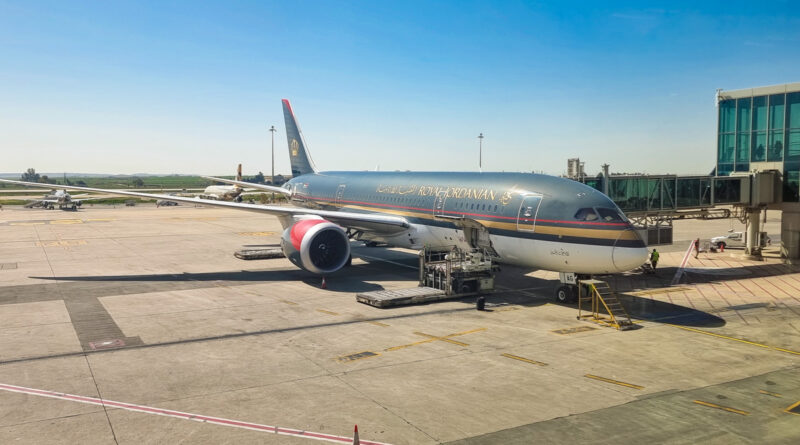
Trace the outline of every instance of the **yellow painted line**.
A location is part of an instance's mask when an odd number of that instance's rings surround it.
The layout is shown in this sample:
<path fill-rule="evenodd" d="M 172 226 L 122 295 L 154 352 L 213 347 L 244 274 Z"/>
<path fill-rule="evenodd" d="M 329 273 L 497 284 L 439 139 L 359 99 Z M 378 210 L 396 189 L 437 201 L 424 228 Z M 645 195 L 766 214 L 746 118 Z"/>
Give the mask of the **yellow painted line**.
<path fill-rule="evenodd" d="M 478 332 L 484 331 L 488 328 L 478 328 L 472 330 L 460 332 L 441 337 L 428 338 L 428 339 L 408 344 L 391 347 L 384 350 L 385 351 L 393 351 L 402 349 L 418 345 L 433 342 L 445 338 L 449 339 L 449 338 L 457 336 L 465 335 Z"/>
<path fill-rule="evenodd" d="M 50 221 L 51 226 L 52 225 L 65 224 L 81 224 L 84 222 L 81 220 L 70 219 L 66 219 L 64 220 L 56 220 Z"/>
<path fill-rule="evenodd" d="M 469 346 L 468 344 L 449 339 L 445 337 L 439 337 L 428 334 L 427 334 L 420 332 L 414 332 L 415 335 L 418 335 L 430 338 L 435 340 L 439 340 L 454 344 L 461 346 Z"/>
<path fill-rule="evenodd" d="M 654 289 L 656 290 L 640 291 L 631 293 L 631 295 L 637 296 L 648 295 L 665 294 L 663 293 L 678 292 L 689 291 L 694 290 L 693 288 L 683 287 L 673 287 L 675 288 Z"/>
<path fill-rule="evenodd" d="M 722 410 L 742 415 L 749 415 L 749 412 L 740 410 L 711 403 L 698 400 L 692 401 L 696 404 Z"/>
<path fill-rule="evenodd" d="M 516 360 L 522 361 L 528 363 L 534 364 L 540 366 L 547 366 L 547 363 L 537 361 L 522 357 L 506 353 L 502 353 L 501 356 Z"/>
<path fill-rule="evenodd" d="M 703 334 L 715 337 L 760 347 L 796 355 L 800 355 L 800 352 L 782 348 L 767 345 L 736 338 L 701 330 L 667 323 L 667 325 L 677 328 L 689 331 Z"/>
<path fill-rule="evenodd" d="M 378 326 L 384 327 L 388 327 L 389 325 L 387 324 L 375 321 L 368 321 L 368 323 Z"/>
<path fill-rule="evenodd" d="M 585 374 L 584 377 L 585 377 L 605 382 L 640 390 L 644 389 L 644 387 L 639 385 L 623 382 L 611 379 L 590 374 Z"/>
<path fill-rule="evenodd" d="M 90 222 L 111 221 L 115 221 L 115 219 L 109 218 L 90 218 L 83 221 Z"/>
<path fill-rule="evenodd" d="M 282 299 L 278 301 L 280 301 L 286 304 L 293 305 L 298 305 L 298 303 L 283 299 Z"/>
<path fill-rule="evenodd" d="M 322 309 L 317 309 L 317 311 L 323 313 L 336 316 L 341 315 L 338 313 Z"/>
<path fill-rule="evenodd" d="M 759 393 L 772 396 L 775 397 L 780 398 L 783 396 L 780 394 L 763 390 L 759 390 Z"/>
<path fill-rule="evenodd" d="M 479 328 L 471 330 L 470 330 L 452 334 L 443 337 L 451 338 L 449 337 L 451 337 L 464 335 L 478 332 L 485 331 L 488 329 L 486 328 Z"/>
<path fill-rule="evenodd" d="M 265 231 L 263 232 L 239 232 L 238 235 L 245 236 L 272 236 L 276 234 L 275 232 Z"/>
<path fill-rule="evenodd" d="M 521 307 L 517 306 L 505 306 L 503 307 L 495 307 L 489 308 L 493 311 L 496 312 L 513 311 L 522 309 Z"/>
<path fill-rule="evenodd" d="M 409 344 L 396 346 L 385 349 L 384 351 L 394 351 L 426 343 L 429 343 L 435 341 L 435 339 L 428 339 L 422 341 L 411 343 Z"/>
<path fill-rule="evenodd" d="M 794 404 L 786 408 L 784 411 L 785 412 L 796 415 L 800 415 L 800 405 L 800 401 L 799 401 Z"/>
<path fill-rule="evenodd" d="M 26 226 L 41 225 L 45 225 L 45 222 L 29 222 L 25 223 L 11 223 L 8 225 L 15 226 Z"/>

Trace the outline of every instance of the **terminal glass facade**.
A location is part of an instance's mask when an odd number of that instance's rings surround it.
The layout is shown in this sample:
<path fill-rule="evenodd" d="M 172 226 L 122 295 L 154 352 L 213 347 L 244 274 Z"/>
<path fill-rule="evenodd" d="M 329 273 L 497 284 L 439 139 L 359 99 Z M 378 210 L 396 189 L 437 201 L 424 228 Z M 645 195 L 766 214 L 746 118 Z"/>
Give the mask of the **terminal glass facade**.
<path fill-rule="evenodd" d="M 788 202 L 800 202 L 800 92 L 782 93 L 720 100 L 718 110 L 718 143 L 717 176 L 726 176 L 734 172 L 748 172 L 752 163 L 761 162 L 783 162 L 784 184 L 783 201 Z"/>

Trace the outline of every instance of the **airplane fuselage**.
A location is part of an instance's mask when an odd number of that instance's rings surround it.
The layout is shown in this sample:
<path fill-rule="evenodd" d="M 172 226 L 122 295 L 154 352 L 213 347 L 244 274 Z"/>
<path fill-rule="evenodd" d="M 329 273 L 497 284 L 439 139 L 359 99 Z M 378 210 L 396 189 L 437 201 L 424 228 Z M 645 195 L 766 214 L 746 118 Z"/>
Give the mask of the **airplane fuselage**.
<path fill-rule="evenodd" d="M 234 186 L 214 185 L 206 187 L 201 197 L 205 199 L 228 200 L 233 200 L 241 194 L 242 190 L 241 188 Z"/>
<path fill-rule="evenodd" d="M 294 191 L 293 202 L 304 207 L 367 213 L 379 213 L 403 216 L 412 226 L 395 234 L 365 238 L 397 246 L 417 249 L 426 246 L 445 249 L 456 245 L 462 247 L 488 247 L 494 250 L 500 262 L 556 271 L 592 274 L 621 272 L 640 266 L 647 258 L 647 249 L 619 208 L 605 195 L 583 184 L 553 176 L 519 173 L 421 172 L 323 172 L 297 176 L 284 186 Z"/>

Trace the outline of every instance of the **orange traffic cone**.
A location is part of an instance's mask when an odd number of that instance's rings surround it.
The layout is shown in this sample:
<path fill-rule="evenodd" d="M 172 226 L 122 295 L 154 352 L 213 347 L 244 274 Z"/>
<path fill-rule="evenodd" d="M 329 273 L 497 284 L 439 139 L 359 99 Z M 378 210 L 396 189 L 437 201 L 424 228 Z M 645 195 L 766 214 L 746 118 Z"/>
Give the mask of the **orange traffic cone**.
<path fill-rule="evenodd" d="M 725 245 L 724 244 L 720 244 L 720 252 L 724 252 Z"/>
<path fill-rule="evenodd" d="M 326 278 L 324 277 L 322 278 L 321 289 L 327 289 L 327 287 Z"/>
<path fill-rule="evenodd" d="M 359 439 L 358 428 L 356 424 L 355 427 L 353 441 L 353 445 L 359 445 L 360 443 Z"/>

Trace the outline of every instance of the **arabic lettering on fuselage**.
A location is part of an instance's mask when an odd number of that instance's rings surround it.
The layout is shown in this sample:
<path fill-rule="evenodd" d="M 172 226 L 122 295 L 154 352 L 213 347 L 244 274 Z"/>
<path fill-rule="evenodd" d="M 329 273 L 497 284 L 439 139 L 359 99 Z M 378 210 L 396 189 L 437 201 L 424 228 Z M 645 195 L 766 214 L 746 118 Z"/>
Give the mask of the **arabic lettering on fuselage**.
<path fill-rule="evenodd" d="M 469 199 L 495 201 L 499 201 L 504 205 L 510 201 L 511 195 L 510 191 L 499 192 L 488 188 L 480 188 L 449 186 L 413 185 L 391 185 L 379 184 L 376 190 L 377 193 L 386 194 L 406 195 L 429 196 L 437 196 L 444 192 L 444 198 Z"/>

